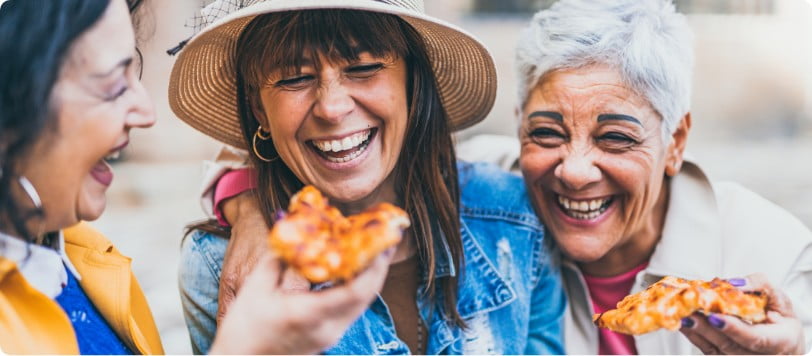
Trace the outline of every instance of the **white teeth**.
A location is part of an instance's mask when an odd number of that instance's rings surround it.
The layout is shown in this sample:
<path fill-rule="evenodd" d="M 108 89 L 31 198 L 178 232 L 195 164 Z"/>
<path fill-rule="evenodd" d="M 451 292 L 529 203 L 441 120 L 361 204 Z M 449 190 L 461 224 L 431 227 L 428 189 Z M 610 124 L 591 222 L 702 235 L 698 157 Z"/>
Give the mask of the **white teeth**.
<path fill-rule="evenodd" d="M 338 157 L 326 156 L 327 159 L 332 162 L 338 163 L 342 163 L 347 162 L 357 157 L 362 153 L 365 151 L 365 145 L 364 148 L 353 152 L 347 155 L 342 157 Z"/>
<path fill-rule="evenodd" d="M 366 131 L 360 132 L 344 138 L 340 140 L 312 140 L 313 144 L 320 150 L 324 152 L 338 152 L 353 149 L 366 141 L 371 133 L 371 129 Z"/>
<path fill-rule="evenodd" d="M 602 199 L 575 201 L 559 195 L 558 198 L 558 202 L 566 214 L 574 218 L 581 220 L 588 220 L 595 219 L 608 209 L 609 204 L 607 204 L 612 198 L 610 197 Z"/>
<path fill-rule="evenodd" d="M 116 151 L 104 157 L 104 160 L 109 161 L 118 159 L 120 156 L 120 152 L 122 151 Z"/>

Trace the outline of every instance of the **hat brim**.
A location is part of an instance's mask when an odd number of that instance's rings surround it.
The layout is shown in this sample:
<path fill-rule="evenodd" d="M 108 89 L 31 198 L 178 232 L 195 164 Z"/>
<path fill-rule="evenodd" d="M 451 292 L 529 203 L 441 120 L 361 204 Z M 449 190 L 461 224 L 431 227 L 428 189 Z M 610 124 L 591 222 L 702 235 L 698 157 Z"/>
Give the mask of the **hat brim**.
<path fill-rule="evenodd" d="M 392 14 L 400 17 L 411 25 L 423 37 L 436 79 L 440 96 L 449 118 L 452 130 L 460 130 L 471 126 L 484 119 L 492 107 L 495 99 L 497 78 L 493 60 L 488 50 L 477 40 L 463 30 L 417 11 L 372 0 L 273 0 L 252 5 L 235 12 L 209 26 L 191 39 L 180 53 L 172 69 L 168 91 L 170 107 L 179 118 L 197 130 L 226 144 L 245 149 L 247 145 L 243 137 L 238 115 L 236 93 L 235 51 L 237 39 L 247 25 L 258 15 L 277 12 L 316 9 L 350 9 Z"/>

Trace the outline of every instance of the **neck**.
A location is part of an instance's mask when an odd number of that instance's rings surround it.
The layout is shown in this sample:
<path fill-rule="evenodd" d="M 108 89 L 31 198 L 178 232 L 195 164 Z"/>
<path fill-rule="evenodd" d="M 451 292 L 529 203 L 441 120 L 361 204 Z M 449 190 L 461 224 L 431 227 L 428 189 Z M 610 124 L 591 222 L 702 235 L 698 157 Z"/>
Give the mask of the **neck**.
<path fill-rule="evenodd" d="M 378 187 L 369 194 L 361 199 L 356 201 L 343 203 L 336 201 L 335 206 L 346 216 L 357 214 L 362 212 L 371 207 L 384 202 L 399 206 L 401 201 L 398 197 L 395 191 L 394 174 L 390 174 Z M 402 240 L 396 247 L 395 253 L 392 259 L 392 264 L 405 260 L 416 253 L 416 245 L 414 240 L 414 236 L 410 233 L 411 229 L 407 229 L 404 233 Z"/>
<path fill-rule="evenodd" d="M 660 239 L 667 211 L 668 201 L 668 186 L 664 185 L 650 215 L 636 233 L 629 238 L 622 244 L 615 247 L 598 260 L 586 263 L 579 263 L 579 267 L 585 274 L 598 277 L 609 277 L 619 275 L 629 271 L 650 259 Z"/>

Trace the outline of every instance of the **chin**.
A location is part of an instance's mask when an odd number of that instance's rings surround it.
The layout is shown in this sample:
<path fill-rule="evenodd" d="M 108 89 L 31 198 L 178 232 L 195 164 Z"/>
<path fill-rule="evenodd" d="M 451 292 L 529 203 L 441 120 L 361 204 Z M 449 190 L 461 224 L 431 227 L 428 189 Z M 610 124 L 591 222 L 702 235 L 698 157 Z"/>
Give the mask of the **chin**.
<path fill-rule="evenodd" d="M 585 263 L 593 262 L 598 260 L 605 256 L 609 249 L 601 244 L 591 243 L 592 238 L 573 238 L 566 241 L 562 241 L 556 238 L 556 242 L 563 253 L 576 262 Z"/>
<path fill-rule="evenodd" d="M 104 211 L 106 207 L 106 197 L 102 196 L 101 198 L 94 199 L 90 201 L 81 202 L 78 211 L 78 216 L 79 220 L 86 221 L 92 221 L 97 219 L 101 216 Z"/>
<path fill-rule="evenodd" d="M 325 191 L 325 195 L 326 194 L 334 201 L 338 203 L 350 203 L 362 200 L 366 198 L 371 195 L 374 189 L 369 189 L 367 185 L 353 189 L 349 188 L 337 187 Z"/>

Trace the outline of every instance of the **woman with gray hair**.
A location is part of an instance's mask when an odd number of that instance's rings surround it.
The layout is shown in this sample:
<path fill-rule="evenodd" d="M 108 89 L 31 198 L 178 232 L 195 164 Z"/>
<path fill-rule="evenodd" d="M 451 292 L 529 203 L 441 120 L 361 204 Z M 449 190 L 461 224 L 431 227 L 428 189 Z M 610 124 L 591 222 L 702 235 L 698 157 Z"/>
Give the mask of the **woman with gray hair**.
<path fill-rule="evenodd" d="M 693 56 L 691 31 L 683 15 L 677 14 L 670 0 L 600 2 L 581 0 L 563 0 L 536 15 L 522 35 L 517 50 L 517 68 L 519 73 L 520 165 L 532 201 L 562 253 L 564 280 L 570 306 L 566 316 L 565 340 L 568 353 L 585 354 L 660 354 L 701 352 L 708 353 L 804 353 L 812 343 L 812 233 L 790 214 L 737 184 L 711 182 L 699 166 L 684 154 L 691 126 L 690 103 Z M 731 316 L 695 314 L 683 320 L 681 333 L 662 331 L 633 337 L 595 328 L 591 316 L 612 308 L 627 294 L 639 291 L 666 275 L 694 279 L 729 278 L 730 283 L 745 289 L 765 289 L 769 294 L 767 322 L 753 325 Z"/>

